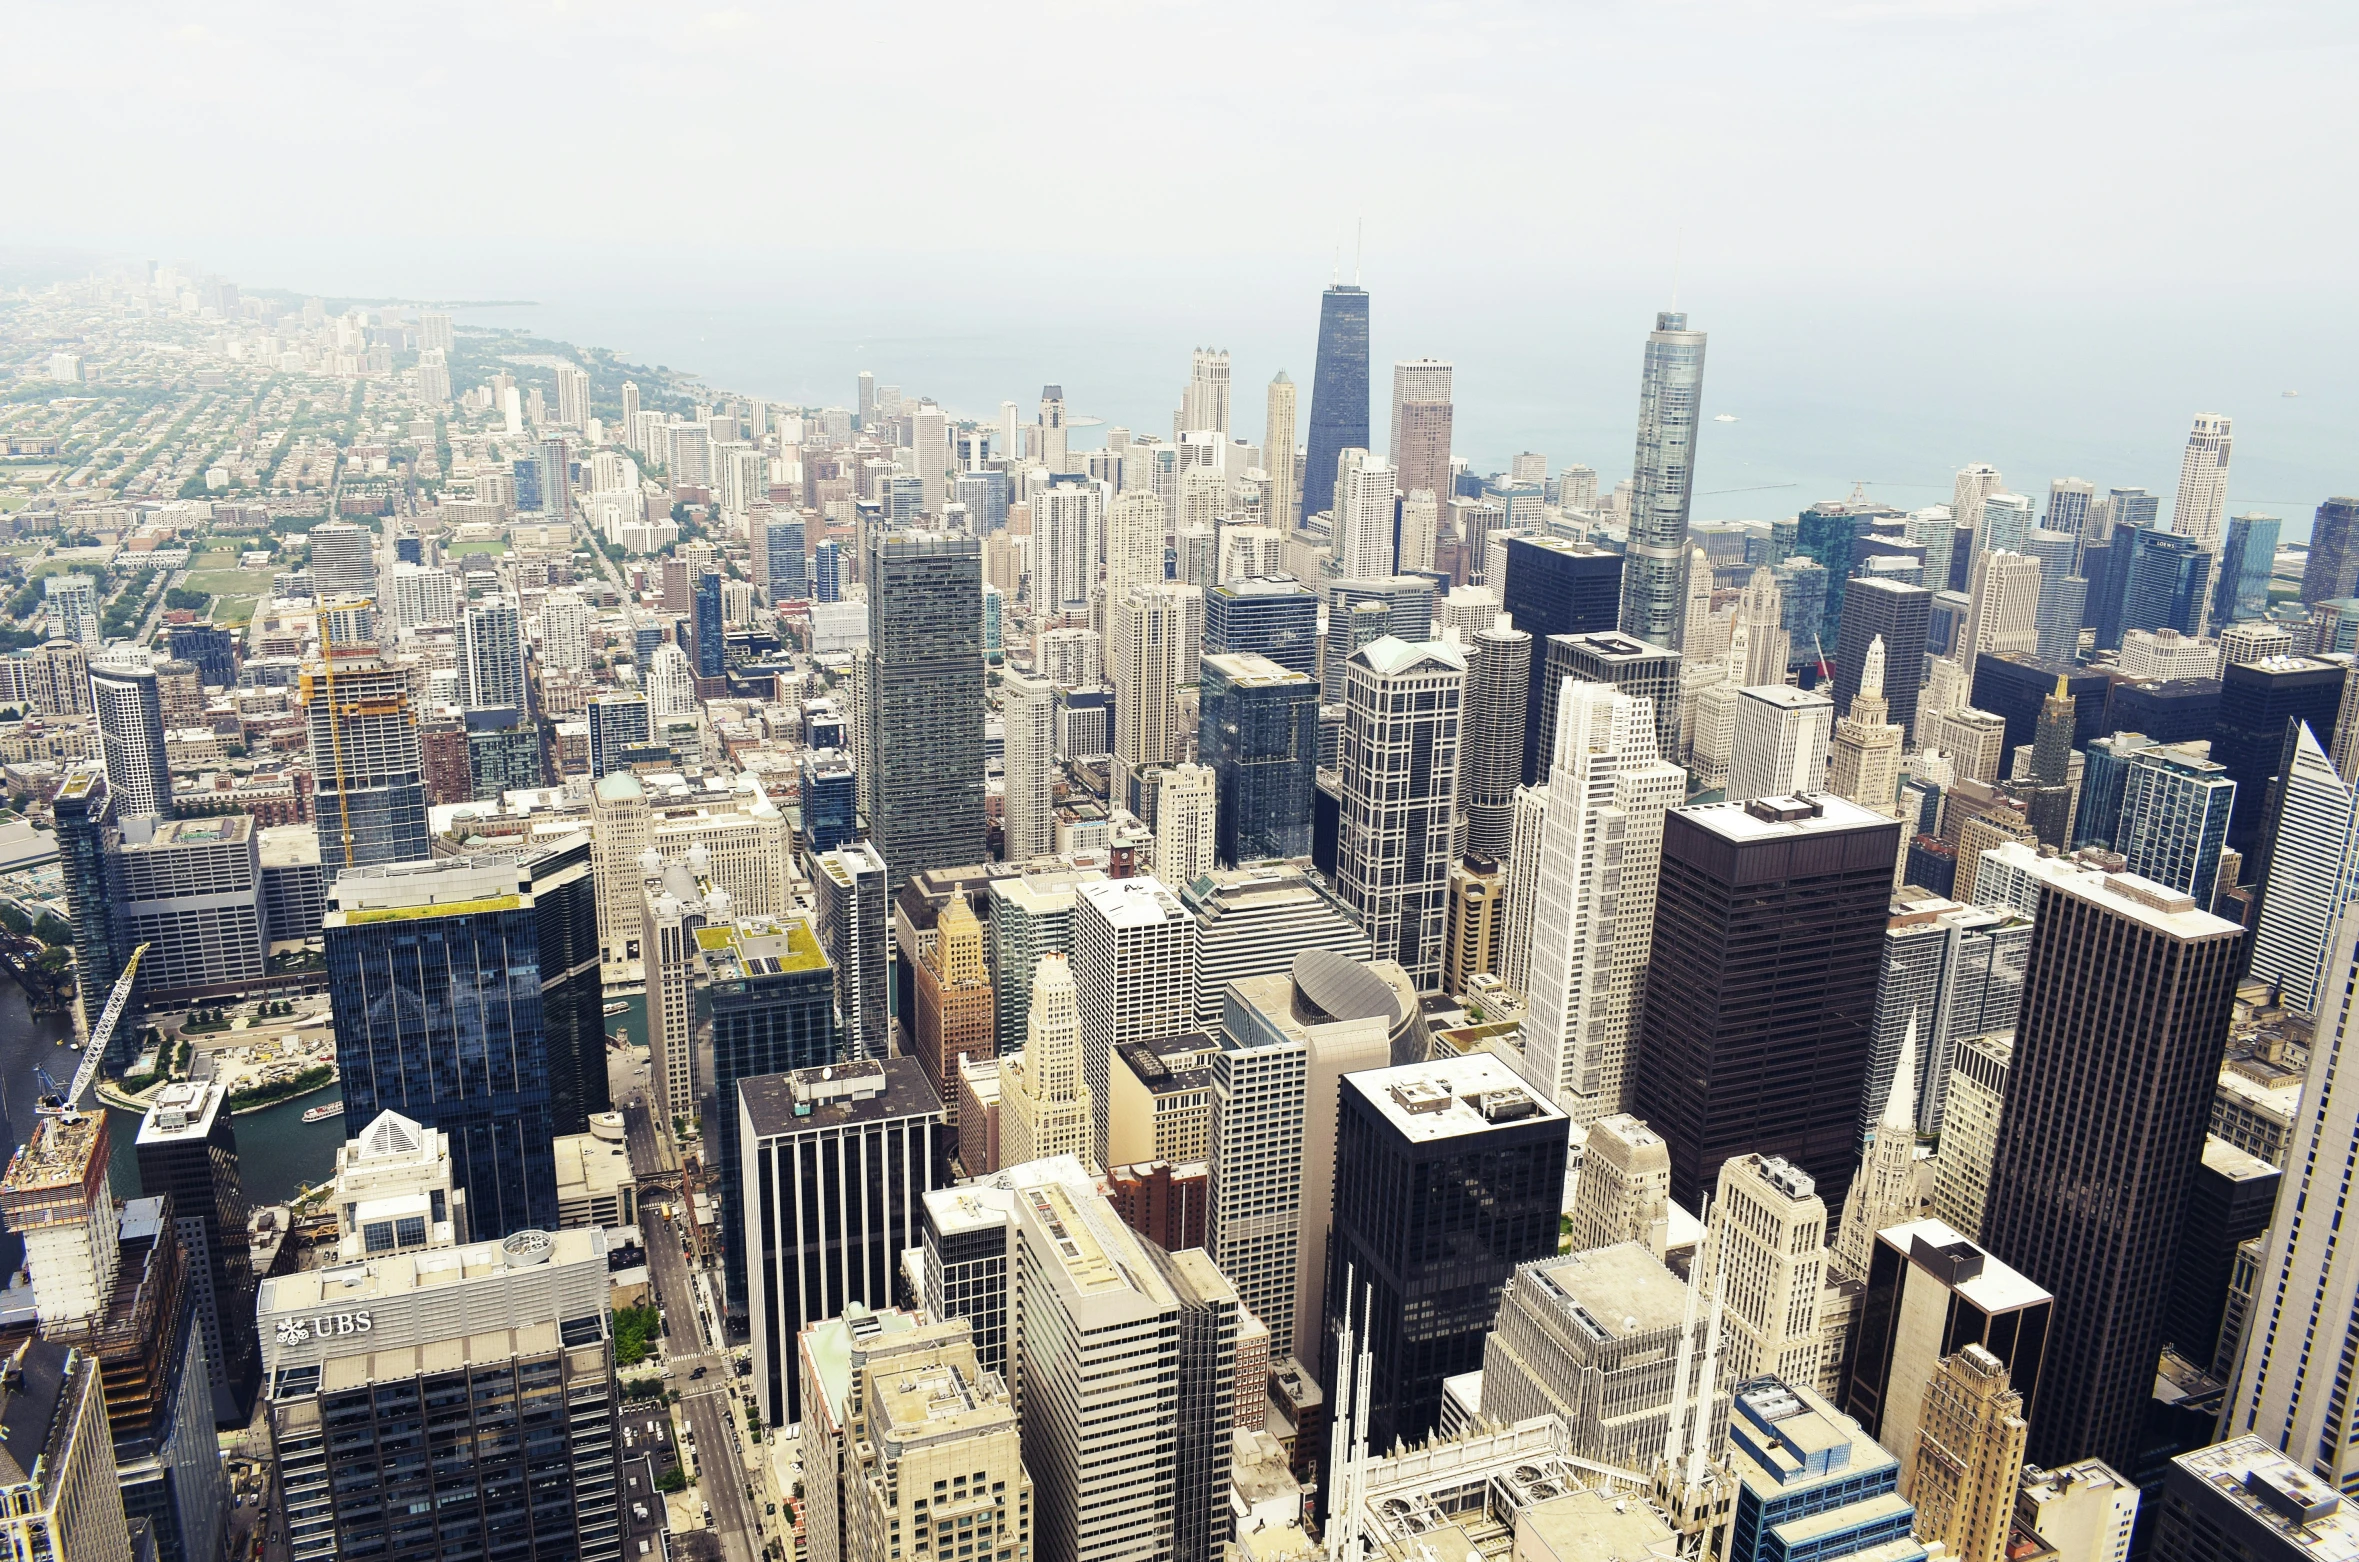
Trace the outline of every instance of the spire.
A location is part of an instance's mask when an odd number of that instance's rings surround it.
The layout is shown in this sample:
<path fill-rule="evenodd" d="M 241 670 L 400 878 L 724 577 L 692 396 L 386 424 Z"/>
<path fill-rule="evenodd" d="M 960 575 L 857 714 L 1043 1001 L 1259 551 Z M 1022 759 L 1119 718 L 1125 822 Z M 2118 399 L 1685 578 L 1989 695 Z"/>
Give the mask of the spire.
<path fill-rule="evenodd" d="M 1879 1138 L 1888 1130 L 1913 1135 L 1915 1116 L 1914 1110 L 1918 1013 L 1912 1008 L 1888 1096 L 1879 1123 Z"/>
<path fill-rule="evenodd" d="M 2068 699 L 2068 676 L 2060 672 L 2057 677 L 2053 698 L 2060 700 Z"/>
<path fill-rule="evenodd" d="M 1882 637 L 1879 633 L 1872 639 L 1864 660 L 1859 693 L 1881 698 L 1884 694 L 1886 651 Z"/>

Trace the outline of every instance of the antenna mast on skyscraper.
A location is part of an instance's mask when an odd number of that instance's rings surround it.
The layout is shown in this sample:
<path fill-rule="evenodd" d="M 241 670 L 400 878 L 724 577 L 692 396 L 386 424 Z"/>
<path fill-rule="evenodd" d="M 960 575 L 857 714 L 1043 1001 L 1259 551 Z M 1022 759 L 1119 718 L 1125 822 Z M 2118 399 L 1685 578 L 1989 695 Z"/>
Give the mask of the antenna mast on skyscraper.
<path fill-rule="evenodd" d="M 1355 289 L 1361 285 L 1362 259 L 1364 251 L 1364 215 L 1357 221 L 1355 237 L 1355 274 L 1354 283 Z"/>

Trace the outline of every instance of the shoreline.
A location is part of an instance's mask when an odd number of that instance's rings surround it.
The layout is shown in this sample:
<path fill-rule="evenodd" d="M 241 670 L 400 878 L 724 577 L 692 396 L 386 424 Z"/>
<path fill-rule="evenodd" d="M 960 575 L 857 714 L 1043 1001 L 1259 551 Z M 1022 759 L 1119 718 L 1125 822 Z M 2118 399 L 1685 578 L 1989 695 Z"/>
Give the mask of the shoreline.
<path fill-rule="evenodd" d="M 340 1086 L 340 1078 L 333 1078 L 323 1083 L 300 1091 L 232 1109 L 231 1116 L 248 1115 L 276 1108 Z M 93 1092 L 104 1104 L 123 1110 L 144 1113 L 151 1103 L 121 1090 L 113 1081 L 101 1080 L 94 1083 Z"/>

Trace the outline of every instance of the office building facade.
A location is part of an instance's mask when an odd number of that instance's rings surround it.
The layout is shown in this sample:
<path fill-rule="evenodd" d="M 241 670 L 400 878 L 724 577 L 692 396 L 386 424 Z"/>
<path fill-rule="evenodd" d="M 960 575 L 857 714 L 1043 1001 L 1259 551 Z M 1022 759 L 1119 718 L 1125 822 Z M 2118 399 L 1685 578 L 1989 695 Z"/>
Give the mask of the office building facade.
<path fill-rule="evenodd" d="M 1675 1198 L 1690 1204 L 1712 1187 L 1720 1161 L 1744 1153 L 1777 1154 L 1809 1171 L 1828 1202 L 1839 1207 L 1855 1167 L 1858 1102 L 1870 1061 L 1882 925 L 1900 845 L 1899 822 L 1824 796 L 1673 809 L 1666 817 L 1652 952 L 1647 972 L 1631 1108 L 1670 1144 Z"/>
<path fill-rule="evenodd" d="M 1217 804 L 1215 855 L 1226 866 L 1272 859 L 1307 859 L 1310 853 L 1311 803 L 1318 744 L 1318 685 L 1306 674 L 1258 654 L 1214 654 L 1208 649 L 1200 664 L 1198 756 L 1213 773 Z"/>
<path fill-rule="evenodd" d="M 872 837 L 893 888 L 914 872 L 972 862 L 983 842 L 983 685 L 980 544 L 976 539 L 944 533 L 891 531 L 875 536 L 863 562 L 869 614 L 869 653 L 865 659 L 864 748 L 858 762 L 871 810 Z"/>
<path fill-rule="evenodd" d="M 1689 561 L 1687 533 L 1706 346 L 1705 333 L 1689 330 L 1685 313 L 1660 312 L 1649 338 L 1644 363 L 1629 515 L 1629 548 L 1622 581 L 1621 631 L 1664 649 L 1680 650 L 1684 631 Z"/>
<path fill-rule="evenodd" d="M 1398 960 L 1422 991 L 1438 989 L 1447 907 L 1447 884 L 1453 853 L 1465 658 L 1447 642 L 1408 643 L 1388 636 L 1354 653 L 1347 667 L 1346 715 L 1340 756 L 1344 799 L 1338 842 L 1338 890 L 1369 933 L 1377 956 Z"/>

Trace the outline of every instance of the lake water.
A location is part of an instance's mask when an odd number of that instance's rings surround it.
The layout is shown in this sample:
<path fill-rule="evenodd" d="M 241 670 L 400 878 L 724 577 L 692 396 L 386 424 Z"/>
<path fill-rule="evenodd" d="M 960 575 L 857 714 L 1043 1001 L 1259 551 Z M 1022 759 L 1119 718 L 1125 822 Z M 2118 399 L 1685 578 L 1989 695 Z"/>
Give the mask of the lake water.
<path fill-rule="evenodd" d="M 1704 425 L 1697 458 L 1695 520 L 1778 518 L 1865 481 L 1871 495 L 1906 508 L 1948 500 L 1956 467 L 1993 461 L 2014 490 L 2039 496 L 2058 475 L 2151 489 L 2169 498 L 2192 414 L 2224 411 L 2237 423 L 2229 507 L 2281 514 L 2287 538 L 2304 536 L 2320 499 L 2359 491 L 2359 323 L 2312 300 L 2261 296 L 1885 295 L 1719 287 L 1686 300 L 1693 326 L 1710 334 L 1703 412 L 1738 420 Z M 859 369 L 966 416 L 996 422 L 1002 398 L 1031 420 L 1044 382 L 1061 383 L 1072 413 L 1168 437 L 1193 344 L 1226 345 L 1233 353 L 1233 431 L 1259 440 L 1266 382 L 1283 367 L 1301 388 L 1299 439 L 1308 419 L 1320 277 L 1214 270 L 1167 276 L 1030 275 L 1003 267 L 904 276 L 888 263 L 857 276 L 787 255 L 767 284 L 551 275 L 536 304 L 460 311 L 461 322 L 508 326 L 700 375 L 714 388 L 801 404 L 851 406 Z M 1482 472 L 1500 470 L 1521 449 L 1595 467 L 1606 487 L 1629 473 L 1643 340 L 1662 299 L 1615 284 L 1497 268 L 1388 278 L 1372 275 L 1372 440 L 1386 442 L 1391 362 L 1430 354 L 1456 364 L 1454 448 Z"/>

